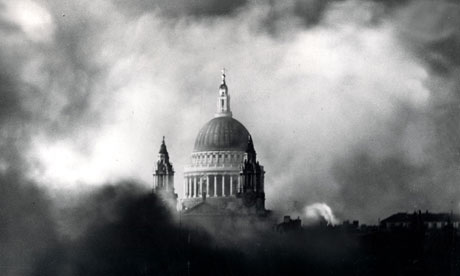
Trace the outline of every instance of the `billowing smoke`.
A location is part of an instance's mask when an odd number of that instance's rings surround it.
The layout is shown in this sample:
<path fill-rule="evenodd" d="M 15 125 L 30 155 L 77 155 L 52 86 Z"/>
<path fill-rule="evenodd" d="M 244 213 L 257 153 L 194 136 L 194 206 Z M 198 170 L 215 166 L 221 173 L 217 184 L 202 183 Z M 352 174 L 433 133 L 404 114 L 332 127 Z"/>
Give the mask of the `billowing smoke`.
<path fill-rule="evenodd" d="M 213 239 L 201 232 L 189 243 L 184 231 L 171 222 L 169 214 L 155 198 L 145 196 L 151 181 L 151 169 L 163 134 L 177 172 L 176 189 L 181 193 L 182 168 L 187 164 L 197 130 L 213 115 L 220 69 L 226 66 L 234 116 L 247 126 L 253 136 L 260 161 L 266 168 L 267 205 L 274 210 L 289 211 L 291 205 L 312 206 L 313 214 L 333 219 L 331 208 L 339 218 L 354 218 L 372 222 L 395 211 L 422 209 L 458 211 L 460 201 L 459 176 L 460 155 L 459 140 L 460 4 L 454 1 L 322 1 L 318 0 L 268 1 L 170 1 L 116 1 L 0 0 L 0 222 L 0 275 L 186 274 L 189 268 L 193 274 L 254 273 L 270 274 L 320 270 L 334 262 L 336 271 L 348 271 L 336 261 L 354 257 L 337 240 L 337 248 L 323 248 L 321 239 L 289 240 L 264 236 L 275 243 L 254 242 L 239 250 L 229 246 L 223 249 L 199 241 Z M 190 249 L 200 257 L 190 261 Z M 318 250 L 324 253 L 320 262 L 315 257 Z M 314 202 L 328 202 L 330 207 L 318 205 Z M 127 184 L 119 179 L 134 179 Z"/>
<path fill-rule="evenodd" d="M 148 186 L 151 180 L 151 170 L 161 139 L 164 134 L 177 172 L 176 186 L 180 195 L 183 167 L 187 165 L 197 130 L 213 116 L 221 66 L 228 67 L 228 79 L 234 116 L 247 126 L 253 136 L 260 161 L 266 168 L 267 206 L 281 210 L 296 200 L 302 206 L 318 202 L 329 202 L 339 217 L 354 218 L 372 222 L 395 211 L 419 209 L 458 210 L 460 195 L 457 185 L 459 158 L 458 138 L 459 100 L 458 88 L 459 4 L 452 1 L 289 1 L 281 3 L 269 1 L 236 1 L 225 5 L 217 1 L 131 1 L 129 5 L 119 1 L 104 0 L 75 2 L 19 0 L 0 2 L 0 62 L 4 70 L 0 71 L 2 155 L 0 162 L 0 170 L 20 166 L 23 176 L 55 190 L 74 191 L 124 178 L 136 179 Z M 21 153 L 14 158 L 7 158 L 14 149 Z"/>
<path fill-rule="evenodd" d="M 305 207 L 305 213 L 306 223 L 309 224 L 309 223 L 326 222 L 327 225 L 333 225 L 331 226 L 338 224 L 338 220 L 334 215 L 332 209 L 325 203 L 315 203 Z"/>

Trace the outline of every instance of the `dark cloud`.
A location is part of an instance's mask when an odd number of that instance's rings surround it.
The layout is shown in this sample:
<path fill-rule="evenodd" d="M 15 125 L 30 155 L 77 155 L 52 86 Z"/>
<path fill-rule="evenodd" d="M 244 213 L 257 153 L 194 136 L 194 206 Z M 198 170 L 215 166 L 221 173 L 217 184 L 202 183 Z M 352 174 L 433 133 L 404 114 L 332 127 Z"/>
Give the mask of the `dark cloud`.
<path fill-rule="evenodd" d="M 19 89 L 19 85 L 17 81 L 17 72 L 7 64 L 3 62 L 3 58 L 0 54 L 0 61 L 4 68 L 0 74 L 0 89 L 1 93 L 0 95 L 1 99 L 0 106 L 0 119 L 3 125 L 15 121 L 23 119 L 28 116 L 26 111 L 22 109 L 20 96 L 17 92 Z"/>
<path fill-rule="evenodd" d="M 427 174 L 431 173 L 424 166 L 414 166 L 404 162 L 402 158 L 394 157 L 385 158 L 381 160 L 376 160 L 372 157 L 357 153 L 356 155 L 349 159 L 337 161 L 335 172 L 336 179 L 340 186 L 339 196 L 338 201 L 342 203 L 348 217 L 358 217 L 370 222 L 376 223 L 378 218 L 374 214 L 380 214 L 384 216 L 400 211 L 411 211 L 423 208 L 431 209 L 432 207 L 428 199 L 430 190 L 426 189 L 426 185 L 433 185 L 433 183 L 425 183 Z M 438 197 L 443 197 L 439 193 Z"/>
<path fill-rule="evenodd" d="M 58 236 L 55 226 L 55 218 L 53 215 L 53 207 L 48 198 L 42 190 L 36 187 L 22 177 L 20 172 L 13 172 L 1 173 L 0 178 L 0 223 L 0 243 L 1 247 L 0 254 L 0 273 L 3 275 L 31 275 L 42 272 L 36 271 L 36 265 L 52 251 L 57 252 L 57 248 L 59 247 Z M 58 255 L 54 258 L 59 259 Z"/>
<path fill-rule="evenodd" d="M 57 22 L 47 22 L 48 31 L 38 38 L 27 32 L 21 22 L 17 22 L 5 17 L 1 19 L 4 27 L 0 31 L 6 42 L 0 45 L 0 60 L 2 67 L 0 74 L 1 83 L 0 90 L 2 99 L 1 104 L 1 119 L 8 120 L 1 126 L 9 126 L 13 123 L 17 131 L 22 131 L 20 139 L 27 138 L 40 134 L 58 139 L 76 135 L 82 125 L 88 128 L 100 122 L 100 107 L 94 106 L 95 94 L 103 103 L 103 95 L 97 91 L 96 84 L 105 70 L 94 61 L 96 53 L 90 51 L 90 34 L 100 27 L 100 21 L 85 17 L 74 18 L 66 21 L 59 12 L 59 8 L 54 6 L 56 14 L 52 14 Z M 54 43 L 48 43 L 47 39 L 51 39 Z"/>
<path fill-rule="evenodd" d="M 160 11 L 167 15 L 176 17 L 185 16 L 223 16 L 231 14 L 240 8 L 246 5 L 249 1 L 245 0 L 227 1 L 210 0 L 198 1 L 174 0 L 170 1 L 166 0 L 153 1 L 147 0 L 138 0 L 129 2 L 118 0 L 114 0 L 115 4 L 121 7 L 121 9 L 131 15 L 137 16 L 150 11 Z"/>
<path fill-rule="evenodd" d="M 443 1 L 439 2 L 425 1 L 412 1 L 403 8 L 395 12 L 396 25 L 401 36 L 401 40 L 408 44 L 420 58 L 428 63 L 435 72 L 443 74 L 448 73 L 453 69 L 460 65 L 458 52 L 460 45 L 460 33 L 457 27 L 460 23 L 460 5 L 455 1 Z"/>

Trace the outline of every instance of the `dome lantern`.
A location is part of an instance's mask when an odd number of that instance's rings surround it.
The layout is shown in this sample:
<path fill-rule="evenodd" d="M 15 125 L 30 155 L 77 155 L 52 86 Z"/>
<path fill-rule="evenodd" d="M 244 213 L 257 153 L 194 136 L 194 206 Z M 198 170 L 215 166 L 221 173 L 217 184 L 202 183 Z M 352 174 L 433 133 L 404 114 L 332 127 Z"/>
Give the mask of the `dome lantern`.
<path fill-rule="evenodd" d="M 222 71 L 222 82 L 219 88 L 219 93 L 217 105 L 217 112 L 214 117 L 232 117 L 232 113 L 230 107 L 230 96 L 228 93 L 228 86 L 227 88 L 225 77 L 226 79 L 225 68 L 223 68 Z"/>

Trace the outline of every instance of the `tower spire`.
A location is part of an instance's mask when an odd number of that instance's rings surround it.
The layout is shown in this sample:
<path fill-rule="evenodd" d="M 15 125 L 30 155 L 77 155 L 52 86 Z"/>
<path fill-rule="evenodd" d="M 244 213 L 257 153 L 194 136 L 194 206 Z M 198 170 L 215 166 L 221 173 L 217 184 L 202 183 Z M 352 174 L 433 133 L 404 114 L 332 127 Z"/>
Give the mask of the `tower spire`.
<path fill-rule="evenodd" d="M 160 149 L 159 154 L 168 155 L 167 148 L 165 142 L 165 136 L 163 136 L 162 143 L 160 146 Z"/>
<path fill-rule="evenodd" d="M 226 84 L 226 70 L 224 67 L 221 72 L 222 72 L 222 82 L 219 88 L 219 93 L 217 105 L 217 112 L 215 116 L 216 117 L 232 117 L 232 113 L 230 107 L 230 96 L 228 93 L 228 88 Z"/>
<path fill-rule="evenodd" d="M 153 172 L 153 183 L 154 191 L 158 191 L 162 190 L 171 192 L 172 194 L 174 191 L 174 170 L 172 165 L 169 159 L 169 156 L 165 142 L 165 138 L 164 135 L 162 141 L 158 155 L 158 159 L 154 167 Z"/>
<path fill-rule="evenodd" d="M 255 155 L 256 154 L 253 143 L 251 135 L 248 135 L 248 143 L 246 151 L 246 153 L 253 154 Z"/>

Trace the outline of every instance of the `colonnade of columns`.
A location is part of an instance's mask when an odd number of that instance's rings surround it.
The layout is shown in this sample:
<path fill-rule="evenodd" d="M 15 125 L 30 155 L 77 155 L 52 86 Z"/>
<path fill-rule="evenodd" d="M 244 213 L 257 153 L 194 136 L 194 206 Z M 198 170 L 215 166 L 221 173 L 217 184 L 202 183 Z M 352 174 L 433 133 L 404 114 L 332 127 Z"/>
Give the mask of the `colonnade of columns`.
<path fill-rule="evenodd" d="M 243 159 L 243 154 L 231 152 L 216 152 L 196 153 L 192 154 L 192 166 L 218 166 L 222 165 L 227 166 L 239 166 Z"/>
<path fill-rule="evenodd" d="M 241 183 L 240 178 L 238 174 L 207 174 L 205 175 L 197 175 L 185 176 L 184 181 L 184 189 L 185 197 L 188 198 L 202 197 L 203 192 L 205 192 L 207 197 L 223 197 L 235 195 L 240 188 Z"/>

